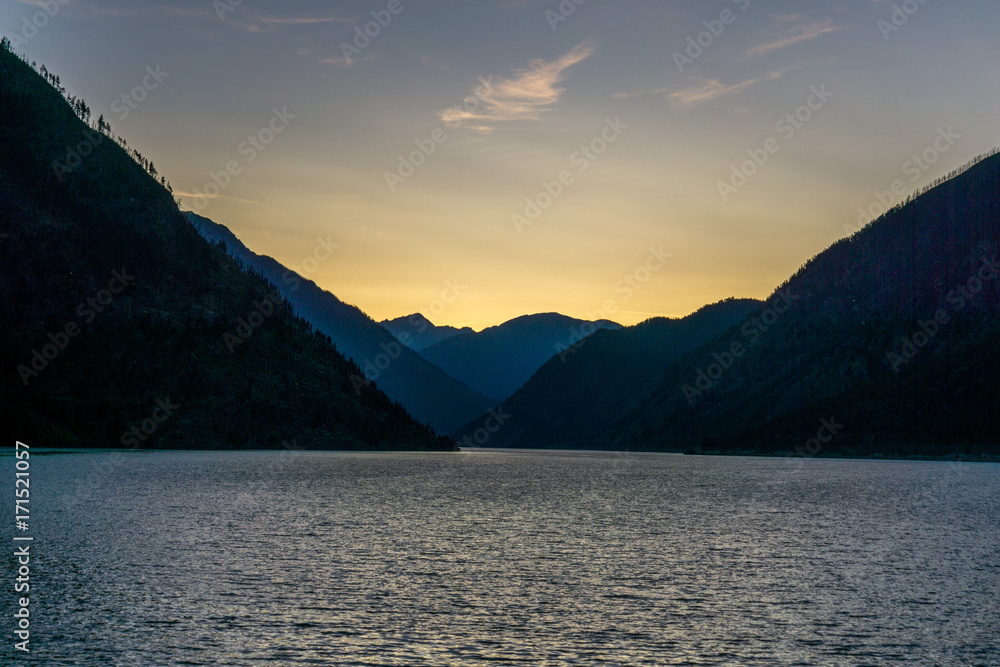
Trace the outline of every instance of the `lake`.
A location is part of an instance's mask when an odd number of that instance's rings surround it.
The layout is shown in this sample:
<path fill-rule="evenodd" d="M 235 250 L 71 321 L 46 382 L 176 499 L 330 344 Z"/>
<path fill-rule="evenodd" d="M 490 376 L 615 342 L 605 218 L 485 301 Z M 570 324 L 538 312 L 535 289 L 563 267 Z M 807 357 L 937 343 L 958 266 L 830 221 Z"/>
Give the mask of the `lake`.
<path fill-rule="evenodd" d="M 238 452 L 75 453 L 44 455 L 31 456 L 31 655 L 17 654 L 19 664 L 60 665 L 880 665 L 1000 665 L 1000 465 L 926 462 L 819 460 L 564 452 L 358 453 Z M 12 655 L 13 585 L 4 585 L 5 655 Z M 3 461 L 5 487 L 13 497 L 13 458 Z M 3 502 L 4 521 L 13 526 L 11 499 Z M 15 560 L 7 557 L 7 582 L 14 581 Z"/>

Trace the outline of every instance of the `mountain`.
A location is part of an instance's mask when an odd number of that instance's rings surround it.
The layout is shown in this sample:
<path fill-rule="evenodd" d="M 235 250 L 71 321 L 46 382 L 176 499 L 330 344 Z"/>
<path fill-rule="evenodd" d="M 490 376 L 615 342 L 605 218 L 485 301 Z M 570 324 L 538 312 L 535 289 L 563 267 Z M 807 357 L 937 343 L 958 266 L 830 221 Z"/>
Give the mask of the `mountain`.
<path fill-rule="evenodd" d="M 519 388 L 550 358 L 598 329 L 621 329 L 620 325 L 608 321 L 588 322 L 553 313 L 547 313 L 520 317 L 476 333 L 466 333 L 454 336 L 422 350 L 421 355 L 453 376 L 481 393 L 496 398 L 494 404 L 504 400 Z"/>
<path fill-rule="evenodd" d="M 232 256 L 273 283 L 298 314 L 323 334 L 329 336 L 339 351 L 357 364 L 363 371 L 352 378 L 355 387 L 371 380 L 391 398 L 399 403 L 422 423 L 428 423 L 439 433 L 449 433 L 492 405 L 492 400 L 475 392 L 407 347 L 401 345 L 392 334 L 359 309 L 343 302 L 311 281 L 292 271 L 270 257 L 258 255 L 247 248 L 228 228 L 203 217 L 188 212 L 188 218 L 201 235 L 213 243 L 222 243 Z"/>
<path fill-rule="evenodd" d="M 490 447 L 536 448 L 600 448 L 610 445 L 612 427 L 639 404 L 640 400 L 655 389 L 667 366 L 673 361 L 742 322 L 761 302 L 749 299 L 730 299 L 704 308 L 682 319 L 656 318 L 619 330 L 600 330 L 551 358 L 530 379 L 526 384 L 503 403 L 502 411 L 512 417 L 484 443 Z M 486 420 L 485 414 L 455 434 L 458 440 L 473 436 Z"/>
<path fill-rule="evenodd" d="M 164 181 L 157 181 L 153 164 L 111 136 L 103 118 L 88 126 L 89 110 L 79 98 L 66 99 L 30 66 L 9 51 L 6 39 L 0 49 L 0 366 L 5 370 L 0 389 L 0 417 L 6 434 L 37 447 L 429 449 L 453 449 L 454 443 L 431 432 L 371 385 L 355 390 L 350 377 L 361 372 L 306 322 L 260 276 L 247 273 L 221 249 L 203 240 L 181 214 Z"/>
<path fill-rule="evenodd" d="M 615 445 L 631 449 L 823 453 L 841 455 L 935 456 L 1000 452 L 1000 423 L 996 419 L 1000 364 L 1000 159 L 995 152 L 927 190 L 815 257 L 775 291 L 766 304 L 740 327 L 673 364 L 656 390 L 625 420 Z"/>
<path fill-rule="evenodd" d="M 475 331 L 468 327 L 459 328 L 448 326 L 436 326 L 420 313 L 391 320 L 385 320 L 379 323 L 391 333 L 406 346 L 416 351 L 422 350 L 442 341 L 460 334 L 471 334 Z"/>

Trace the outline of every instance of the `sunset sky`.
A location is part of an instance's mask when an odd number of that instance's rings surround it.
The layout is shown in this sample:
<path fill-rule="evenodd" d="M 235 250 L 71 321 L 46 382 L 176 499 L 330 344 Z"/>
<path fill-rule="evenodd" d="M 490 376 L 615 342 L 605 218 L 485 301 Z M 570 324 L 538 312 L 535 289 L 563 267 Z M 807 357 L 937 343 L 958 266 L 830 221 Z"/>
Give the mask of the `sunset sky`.
<path fill-rule="evenodd" d="M 187 208 L 228 226 L 254 251 L 275 257 L 378 320 L 422 311 L 437 323 L 484 328 L 523 314 L 554 311 L 582 318 L 598 315 L 629 325 L 655 315 L 682 316 L 727 296 L 763 298 L 805 261 L 857 226 L 860 208 L 877 212 L 876 191 L 912 191 L 1000 143 L 1000 4 L 995 2 L 738 0 L 686 1 L 563 0 L 534 0 L 281 0 L 9 0 L 0 4 L 0 28 L 29 59 L 43 63 L 164 173 Z M 319 240 L 338 245 L 327 260 L 310 264 Z M 217 196 L 201 199 L 214 174 L 224 185 Z"/>

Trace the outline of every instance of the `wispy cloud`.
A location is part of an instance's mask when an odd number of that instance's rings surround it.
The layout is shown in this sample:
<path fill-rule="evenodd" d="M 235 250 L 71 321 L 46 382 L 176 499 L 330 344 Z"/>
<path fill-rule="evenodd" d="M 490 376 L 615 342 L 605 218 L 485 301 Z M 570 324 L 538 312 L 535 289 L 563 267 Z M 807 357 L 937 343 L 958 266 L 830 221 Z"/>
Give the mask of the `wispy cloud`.
<path fill-rule="evenodd" d="M 249 13 L 246 17 L 233 17 L 233 24 L 237 27 L 252 32 L 259 33 L 271 31 L 280 26 L 296 26 L 329 23 L 339 23 L 354 24 L 352 19 L 333 16 L 277 16 Z"/>
<path fill-rule="evenodd" d="M 624 93 L 616 93 L 611 96 L 615 99 L 626 99 L 634 97 L 651 96 L 664 96 L 670 93 L 672 89 L 666 88 L 659 88 L 655 89 L 641 89 L 637 91 Z"/>
<path fill-rule="evenodd" d="M 753 47 L 747 52 L 747 56 L 757 56 L 774 51 L 805 41 L 811 40 L 826 34 L 842 30 L 843 27 L 836 25 L 830 20 L 819 22 L 801 23 L 786 30 L 784 35 L 770 42 Z"/>
<path fill-rule="evenodd" d="M 685 88 L 668 93 L 667 97 L 672 103 L 682 107 L 694 107 L 721 97 L 737 94 L 742 92 L 761 82 L 776 80 L 796 67 L 792 66 L 769 72 L 763 75 L 734 84 L 727 85 L 715 79 L 700 79 L 699 82 Z"/>
<path fill-rule="evenodd" d="M 378 57 L 374 54 L 371 54 L 354 58 L 342 56 L 333 56 L 321 59 L 320 63 L 331 65 L 339 69 L 346 69 L 359 62 L 363 62 L 376 59 Z"/>
<path fill-rule="evenodd" d="M 339 23 L 354 23 L 353 19 L 331 16 L 309 17 L 279 17 L 265 16 L 260 19 L 262 23 L 277 25 L 294 25 L 324 23 L 334 22 Z"/>
<path fill-rule="evenodd" d="M 230 25 L 239 29 L 257 33 L 273 30 L 280 26 L 292 26 L 331 23 L 340 23 L 353 24 L 355 20 L 332 15 L 282 16 L 263 14 L 249 8 L 237 7 L 232 8 L 231 13 L 220 15 L 207 1 L 203 6 L 185 7 L 141 0 L 137 0 L 127 3 L 96 2 L 92 0 L 76 0 L 68 6 L 79 18 L 126 18 L 156 16 L 169 16 L 218 22 L 221 20 Z M 16 0 L 22 4 L 43 7 L 48 0 Z"/>
<path fill-rule="evenodd" d="M 216 18 L 215 12 L 209 10 L 210 6 L 191 8 L 177 7 L 145 2 L 140 0 L 124 5 L 112 5 L 93 2 L 86 0 L 76 0 L 67 6 L 68 12 L 80 18 L 90 19 L 97 18 L 127 18 L 154 15 L 170 15 L 184 17 L 207 18 Z M 22 4 L 43 8 L 48 4 L 47 0 L 15 0 Z"/>
<path fill-rule="evenodd" d="M 260 202 L 253 200 L 228 196 L 220 194 L 211 196 L 208 196 L 198 192 L 194 193 L 190 193 L 178 191 L 174 191 L 174 195 L 179 197 L 192 199 L 198 197 L 205 197 L 210 200 L 223 199 L 257 206 L 278 214 L 285 215 L 285 212 L 279 210 Z"/>
<path fill-rule="evenodd" d="M 477 90 L 475 94 L 479 101 L 478 107 L 470 110 L 463 107 L 457 107 L 438 112 L 441 120 L 450 124 L 461 124 L 472 122 L 467 127 L 483 132 L 492 131 L 496 123 L 523 120 L 538 120 L 543 112 L 551 108 L 560 98 L 565 89 L 556 86 L 564 79 L 564 72 L 570 67 L 590 57 L 595 49 L 585 42 L 554 61 L 534 60 L 529 63 L 529 68 L 516 70 L 510 78 L 494 77 L 488 85 Z"/>

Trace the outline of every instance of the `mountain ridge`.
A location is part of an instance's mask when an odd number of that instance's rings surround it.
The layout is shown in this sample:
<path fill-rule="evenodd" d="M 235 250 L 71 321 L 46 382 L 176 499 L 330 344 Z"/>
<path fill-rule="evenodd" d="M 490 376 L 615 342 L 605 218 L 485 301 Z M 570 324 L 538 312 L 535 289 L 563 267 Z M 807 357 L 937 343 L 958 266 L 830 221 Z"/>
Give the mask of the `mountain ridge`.
<path fill-rule="evenodd" d="M 820 449 L 828 454 L 920 455 L 979 454 L 1000 444 L 1000 429 L 987 417 L 994 412 L 990 386 L 1000 368 L 995 350 L 1000 344 L 1000 291 L 989 270 L 1000 244 L 1000 155 L 992 151 L 901 204 L 857 232 L 834 243 L 780 285 L 767 302 L 792 294 L 796 305 L 777 315 L 766 329 L 753 328 L 753 345 L 744 331 L 737 330 L 676 362 L 657 389 L 624 420 L 614 446 L 627 449 L 739 451 L 769 453 L 802 450 L 824 419 L 834 418 L 844 427 Z M 747 349 L 737 357 L 728 351 L 738 343 Z"/>
<path fill-rule="evenodd" d="M 439 433 L 446 434 L 491 405 L 491 399 L 478 394 L 415 352 L 401 345 L 393 335 L 358 308 L 344 302 L 312 281 L 284 266 L 271 257 L 254 253 L 225 226 L 202 216 L 190 212 L 186 215 L 194 228 L 207 239 L 225 244 L 228 252 L 272 282 L 300 315 L 332 340 L 337 349 L 360 367 L 361 372 L 353 376 L 352 381 L 355 387 L 372 382 L 409 411 L 419 422 L 431 424 Z"/>
<path fill-rule="evenodd" d="M 383 320 L 380 324 L 394 335 L 402 343 L 417 352 L 456 335 L 467 333 L 475 333 L 473 329 L 469 327 L 458 328 L 450 326 L 441 326 L 435 325 L 421 313 L 415 313 L 410 315 L 392 319 Z"/>
<path fill-rule="evenodd" d="M 33 68 L 5 47 L 0 49 L 0 195 L 4 235 L 0 247 L 0 355 L 6 373 L 0 388 L 0 418 L 11 434 L 38 447 L 367 449 L 452 450 L 455 444 L 414 421 L 404 410 L 370 385 L 355 393 L 349 378 L 360 371 L 277 296 L 271 284 L 242 270 L 232 258 L 200 237 L 181 214 L 163 179 L 157 181 L 152 163 L 105 134 L 111 128 L 99 118 L 95 128 L 84 121 L 90 110 L 76 97 L 71 103 Z"/>
<path fill-rule="evenodd" d="M 760 302 L 750 299 L 729 299 L 702 308 L 685 318 L 652 318 L 636 325 L 615 330 L 600 330 L 567 346 L 549 360 L 516 392 L 501 405 L 510 415 L 503 427 L 492 434 L 485 446 L 523 448 L 604 448 L 610 445 L 612 427 L 656 387 L 669 362 L 742 321 Z M 482 424 L 485 414 L 456 432 L 456 439 L 464 443 Z"/>
<path fill-rule="evenodd" d="M 598 323 L 581 320 L 556 313 L 540 313 L 521 316 L 481 331 L 453 336 L 420 351 L 421 355 L 450 374 L 481 393 L 493 397 L 497 403 L 507 398 L 525 383 L 550 358 L 598 329 L 622 327 L 605 319 Z"/>

